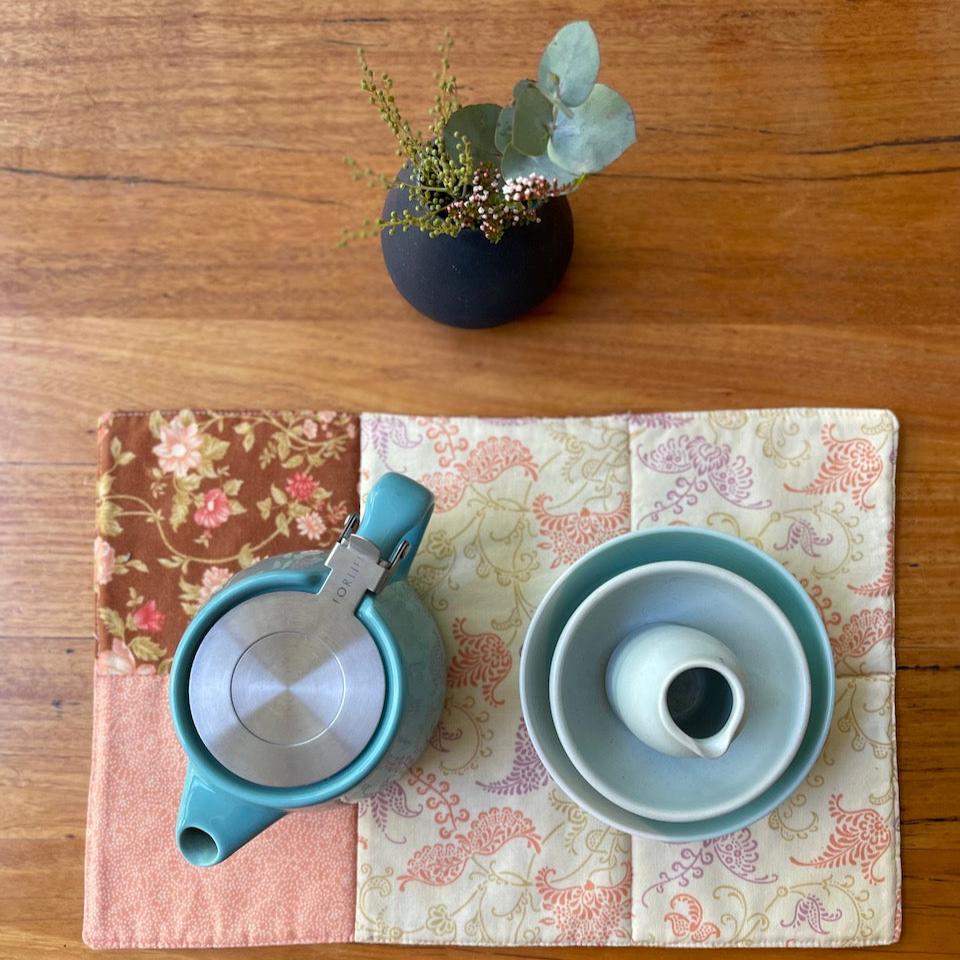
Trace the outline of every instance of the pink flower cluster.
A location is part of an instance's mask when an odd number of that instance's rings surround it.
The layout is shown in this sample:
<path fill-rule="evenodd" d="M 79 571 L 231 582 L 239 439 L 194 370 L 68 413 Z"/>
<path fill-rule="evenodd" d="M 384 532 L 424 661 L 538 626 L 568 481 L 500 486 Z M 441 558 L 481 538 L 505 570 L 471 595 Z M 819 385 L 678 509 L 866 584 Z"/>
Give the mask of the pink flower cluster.
<path fill-rule="evenodd" d="M 477 229 L 490 241 L 497 242 L 508 228 L 522 224 L 539 222 L 538 207 L 551 198 L 558 196 L 563 192 L 556 180 L 550 181 L 539 175 L 510 179 L 500 183 L 498 171 L 484 164 L 475 171 L 469 195 L 462 199 L 453 201 L 446 208 L 447 215 L 463 228 Z"/>
<path fill-rule="evenodd" d="M 502 192 L 505 200 L 518 202 L 541 201 L 558 195 L 560 191 L 560 186 L 556 178 L 551 181 L 539 174 L 533 174 L 528 176 L 509 179 L 505 181 L 502 187 Z"/>
<path fill-rule="evenodd" d="M 132 615 L 135 626 L 138 630 L 146 633 L 157 634 L 162 630 L 166 619 L 166 614 L 159 609 L 156 600 L 151 599 L 139 607 Z"/>

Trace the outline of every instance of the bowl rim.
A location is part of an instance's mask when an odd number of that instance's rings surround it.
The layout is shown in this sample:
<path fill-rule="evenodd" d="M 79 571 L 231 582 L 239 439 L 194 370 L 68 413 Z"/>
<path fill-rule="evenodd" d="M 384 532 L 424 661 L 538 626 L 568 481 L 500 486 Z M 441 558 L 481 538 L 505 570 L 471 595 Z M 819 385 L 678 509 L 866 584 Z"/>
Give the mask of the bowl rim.
<path fill-rule="evenodd" d="M 622 534 L 595 547 L 568 567 L 548 589 L 531 618 L 521 652 L 519 676 L 521 706 L 527 732 L 537 754 L 553 781 L 584 810 L 602 822 L 635 836 L 663 842 L 696 842 L 727 834 L 762 819 L 793 793 L 819 759 L 832 725 L 836 680 L 829 638 L 816 605 L 792 574 L 775 558 L 740 538 L 702 527 L 654 527 Z M 584 782 L 589 792 L 582 791 L 558 770 L 541 741 L 540 725 L 532 717 L 530 698 L 532 648 L 531 638 L 538 632 L 546 612 L 574 573 L 602 558 L 604 554 L 640 539 L 688 539 L 723 543 L 765 567 L 783 588 L 792 593 L 805 615 L 804 627 L 810 630 L 811 647 L 819 646 L 823 655 L 823 712 L 811 717 L 801 750 L 810 755 L 793 773 L 788 769 L 777 783 L 770 787 L 758 810 L 738 817 L 729 814 L 719 820 L 694 822 L 686 824 L 666 824 L 618 810 L 612 812 L 602 809 L 605 799 Z M 808 665 L 813 668 L 806 641 L 802 640 Z M 632 562 L 627 568 L 644 565 Z M 791 616 L 791 623 L 799 622 Z M 661 827 L 680 828 L 666 830 Z"/>
<path fill-rule="evenodd" d="M 606 581 L 582 601 L 565 624 L 555 646 L 550 668 L 549 689 L 551 715 L 561 744 L 578 771 L 599 792 L 625 810 L 650 819 L 666 822 L 693 822 L 731 813 L 757 797 L 776 782 L 799 751 L 809 722 L 812 693 L 809 665 L 797 632 L 779 606 L 765 593 L 747 579 L 724 568 L 700 561 L 666 560 L 652 562 L 628 569 Z M 628 584 L 666 574 L 671 572 L 696 574 L 728 584 L 757 603 L 775 621 L 782 639 L 786 641 L 800 672 L 802 702 L 800 708 L 801 717 L 776 764 L 757 781 L 752 782 L 741 794 L 722 803 L 703 804 L 690 815 L 679 816 L 661 808 L 637 802 L 598 776 L 589 761 L 577 746 L 571 727 L 559 706 L 562 674 L 574 646 L 577 630 L 599 605 Z"/>

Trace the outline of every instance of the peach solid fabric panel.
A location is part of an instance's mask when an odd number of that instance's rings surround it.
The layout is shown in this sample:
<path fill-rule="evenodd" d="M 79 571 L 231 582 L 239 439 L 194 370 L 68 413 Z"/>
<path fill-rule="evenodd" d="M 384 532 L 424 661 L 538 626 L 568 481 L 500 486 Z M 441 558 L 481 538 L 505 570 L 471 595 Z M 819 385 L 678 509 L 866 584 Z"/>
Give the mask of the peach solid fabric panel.
<path fill-rule="evenodd" d="M 181 857 L 174 840 L 175 824 L 186 763 L 170 722 L 166 678 L 154 676 L 114 676 L 95 675 L 94 740 L 88 815 L 83 939 L 93 948 L 225 947 L 352 940 L 354 927 L 356 815 L 354 806 L 340 804 L 289 814 L 220 865 L 205 870 L 191 866 Z"/>

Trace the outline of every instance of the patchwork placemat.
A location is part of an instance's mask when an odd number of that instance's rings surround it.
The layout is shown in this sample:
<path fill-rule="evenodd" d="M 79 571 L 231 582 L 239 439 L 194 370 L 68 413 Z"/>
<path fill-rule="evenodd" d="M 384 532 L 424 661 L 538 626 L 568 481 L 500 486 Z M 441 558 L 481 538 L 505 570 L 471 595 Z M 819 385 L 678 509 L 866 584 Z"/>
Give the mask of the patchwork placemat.
<path fill-rule="evenodd" d="M 897 424 L 885 410 L 772 410 L 644 415 L 561 420 L 489 420 L 363 415 L 360 421 L 343 414 L 148 414 L 108 418 L 102 424 L 97 553 L 100 619 L 84 938 L 95 946 L 171 946 L 344 940 L 483 944 L 859 945 L 893 942 L 899 935 L 899 840 L 893 706 L 893 487 Z M 786 563 L 818 603 L 831 636 L 838 675 L 835 723 L 822 758 L 790 802 L 746 830 L 703 844 L 662 844 L 632 839 L 593 820 L 559 791 L 539 764 L 521 720 L 517 682 L 520 645 L 532 611 L 556 576 L 592 546 L 628 529 L 668 524 L 703 525 L 742 536 Z M 172 830 L 183 767 L 165 709 L 163 672 L 188 615 L 234 570 L 267 553 L 328 543 L 355 494 L 358 468 L 363 492 L 385 470 L 400 470 L 433 488 L 437 510 L 414 567 L 413 580 L 440 625 L 450 653 L 449 690 L 442 720 L 418 765 L 370 802 L 294 814 L 219 867 L 202 872 L 177 861 Z M 294 864 L 295 885 L 285 884 L 292 858 L 306 847 L 311 854 Z"/>

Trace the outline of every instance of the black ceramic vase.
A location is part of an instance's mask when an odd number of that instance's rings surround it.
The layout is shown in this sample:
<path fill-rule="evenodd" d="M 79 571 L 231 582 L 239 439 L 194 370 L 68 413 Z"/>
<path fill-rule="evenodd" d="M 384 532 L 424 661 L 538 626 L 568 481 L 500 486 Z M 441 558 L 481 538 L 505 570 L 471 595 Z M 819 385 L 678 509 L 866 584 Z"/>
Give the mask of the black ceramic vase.
<path fill-rule="evenodd" d="M 573 248 L 573 218 L 566 196 L 548 201 L 540 210 L 540 222 L 507 229 L 499 243 L 492 244 L 477 230 L 463 230 L 456 238 L 444 235 L 433 238 L 416 228 L 381 233 L 381 246 L 386 267 L 397 290 L 417 310 L 437 322 L 461 328 L 484 328 L 506 323 L 538 305 L 557 287 L 567 268 Z M 390 190 L 383 211 L 384 219 L 411 207 L 405 190 Z"/>

